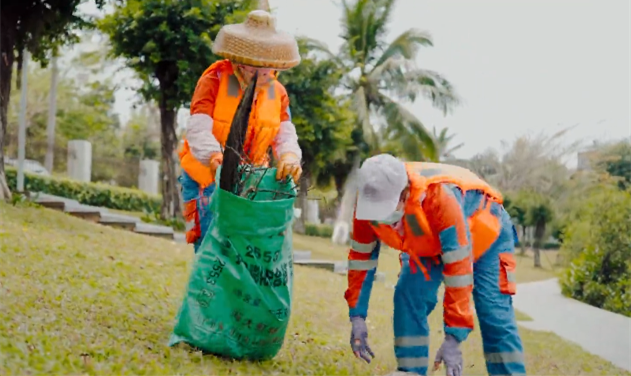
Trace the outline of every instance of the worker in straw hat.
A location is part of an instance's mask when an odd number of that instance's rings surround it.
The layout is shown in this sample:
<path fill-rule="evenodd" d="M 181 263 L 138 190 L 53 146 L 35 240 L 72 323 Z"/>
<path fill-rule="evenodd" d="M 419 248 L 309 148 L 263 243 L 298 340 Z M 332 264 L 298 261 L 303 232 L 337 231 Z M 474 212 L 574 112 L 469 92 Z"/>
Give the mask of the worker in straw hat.
<path fill-rule="evenodd" d="M 428 355 L 430 331 L 427 318 L 436 305 L 438 288 L 444 281 L 444 340 L 434 359 L 435 370 L 444 362 L 447 376 L 462 376 L 464 365 L 460 345 L 473 329 L 474 321 L 470 298 L 472 294 L 480 325 L 488 375 L 526 375 L 523 350 L 512 306 L 512 297 L 515 293 L 514 227 L 502 203 L 502 195 L 466 168 L 436 163 L 405 163 L 390 155 L 382 154 L 365 160 L 358 173 L 359 184 L 348 269 L 348 288 L 345 294 L 350 310 L 351 331 L 351 346 L 355 355 L 369 362 L 374 355 L 368 344 L 367 310 L 381 243 L 400 251 L 401 270 L 394 294 L 394 348 L 399 370 L 391 375 L 426 375 L 429 366 Z"/>
<path fill-rule="evenodd" d="M 180 152 L 180 161 L 183 173 L 180 178 L 184 202 L 184 214 L 187 229 L 186 238 L 188 243 L 194 243 L 196 253 L 213 216 L 209 211 L 209 199 L 215 188 L 215 173 L 223 158 L 222 152 L 228 137 L 232 120 L 244 90 L 258 72 L 257 87 L 250 120 L 244 144 L 244 151 L 249 162 L 255 165 L 266 166 L 270 163 L 268 150 L 271 146 L 278 162 L 277 179 L 284 179 L 291 176 L 296 182 L 302 173 L 300 165 L 302 155 L 295 127 L 291 120 L 288 95 L 283 85 L 276 80 L 278 72 L 298 65 L 301 61 L 295 37 L 276 30 L 274 17 L 269 13 L 268 1 L 260 1 L 258 10 L 251 12 L 244 23 L 222 26 L 213 44 L 213 53 L 226 58 L 211 65 L 202 75 L 198 82 L 190 106 L 190 116 L 186 129 L 186 136 Z"/>

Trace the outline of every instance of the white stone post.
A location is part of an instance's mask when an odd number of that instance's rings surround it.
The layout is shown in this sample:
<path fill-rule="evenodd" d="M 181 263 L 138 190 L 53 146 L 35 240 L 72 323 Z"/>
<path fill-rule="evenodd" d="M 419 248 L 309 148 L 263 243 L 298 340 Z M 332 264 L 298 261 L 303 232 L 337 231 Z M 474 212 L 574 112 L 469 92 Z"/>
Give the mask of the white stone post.
<path fill-rule="evenodd" d="M 72 140 L 68 142 L 68 152 L 67 171 L 69 178 L 83 182 L 91 182 L 92 145 L 89 141 L 81 140 Z"/>
<path fill-rule="evenodd" d="M 150 160 L 140 160 L 140 170 L 138 184 L 139 189 L 151 194 L 155 195 L 159 194 L 159 189 L 160 164 L 158 161 Z"/>
<path fill-rule="evenodd" d="M 306 221 L 309 223 L 318 224 L 318 226 L 321 222 L 320 223 L 319 212 L 319 201 L 317 200 L 308 200 L 307 203 L 308 206 L 307 215 Z"/>

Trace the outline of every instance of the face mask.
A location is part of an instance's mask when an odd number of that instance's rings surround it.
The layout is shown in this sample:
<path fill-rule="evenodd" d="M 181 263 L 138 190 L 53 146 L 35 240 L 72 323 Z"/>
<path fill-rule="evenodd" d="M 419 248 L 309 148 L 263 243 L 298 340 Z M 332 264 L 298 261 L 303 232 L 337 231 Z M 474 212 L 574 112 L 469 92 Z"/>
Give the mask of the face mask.
<path fill-rule="evenodd" d="M 250 82 L 256 72 L 258 72 L 257 86 L 259 87 L 267 84 L 275 78 L 275 74 L 274 70 L 267 68 L 260 68 L 252 67 L 244 65 L 239 65 L 238 68 L 240 72 L 239 72 L 246 84 Z"/>
<path fill-rule="evenodd" d="M 392 225 L 400 221 L 402 218 L 404 214 L 403 210 L 396 210 L 386 218 L 376 222 L 387 225 Z"/>

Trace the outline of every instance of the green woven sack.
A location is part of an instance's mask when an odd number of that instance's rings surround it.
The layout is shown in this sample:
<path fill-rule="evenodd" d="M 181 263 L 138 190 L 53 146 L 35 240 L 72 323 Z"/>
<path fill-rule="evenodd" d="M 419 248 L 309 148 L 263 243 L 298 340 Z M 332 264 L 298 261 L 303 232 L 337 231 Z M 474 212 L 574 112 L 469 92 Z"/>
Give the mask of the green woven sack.
<path fill-rule="evenodd" d="M 260 169 L 249 175 L 245 180 L 242 192 L 248 193 L 245 199 L 218 188 L 213 193 L 211 204 L 214 218 L 196 256 L 183 302 L 169 343 L 170 347 L 182 342 L 205 352 L 237 359 L 263 360 L 273 358 L 282 346 L 290 315 L 293 283 L 292 226 L 295 191 L 293 183 L 282 183 L 275 180 L 276 169 Z"/>

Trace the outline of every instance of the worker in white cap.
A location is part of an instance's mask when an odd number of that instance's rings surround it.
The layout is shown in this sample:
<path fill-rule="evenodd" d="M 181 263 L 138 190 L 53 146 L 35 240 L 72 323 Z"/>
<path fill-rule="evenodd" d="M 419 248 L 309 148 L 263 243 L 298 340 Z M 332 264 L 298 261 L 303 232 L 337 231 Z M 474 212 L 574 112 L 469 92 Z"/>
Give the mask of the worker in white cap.
<path fill-rule="evenodd" d="M 510 218 L 502 205 L 502 195 L 469 170 L 455 166 L 433 163 L 405 163 L 390 155 L 382 154 L 367 159 L 358 172 L 359 185 L 349 260 L 348 287 L 345 296 L 349 307 L 352 326 L 351 347 L 356 356 L 369 362 L 374 355 L 368 344 L 366 321 L 370 294 L 377 266 L 381 243 L 400 251 L 401 271 L 394 295 L 394 347 L 398 368 L 394 374 L 426 375 L 429 365 L 429 334 L 428 317 L 437 303 L 437 292 L 441 283 L 445 283 L 444 306 L 444 340 L 434 359 L 435 370 L 444 362 L 447 376 L 462 376 L 464 366 L 460 345 L 473 329 L 474 319 L 470 304 L 472 294 L 481 329 L 488 375 L 526 375 L 523 348 L 517 328 L 511 297 L 515 292 L 514 232 Z"/>

